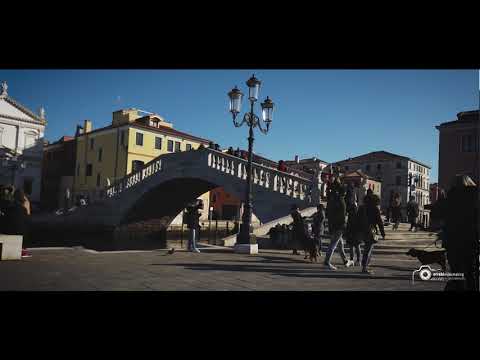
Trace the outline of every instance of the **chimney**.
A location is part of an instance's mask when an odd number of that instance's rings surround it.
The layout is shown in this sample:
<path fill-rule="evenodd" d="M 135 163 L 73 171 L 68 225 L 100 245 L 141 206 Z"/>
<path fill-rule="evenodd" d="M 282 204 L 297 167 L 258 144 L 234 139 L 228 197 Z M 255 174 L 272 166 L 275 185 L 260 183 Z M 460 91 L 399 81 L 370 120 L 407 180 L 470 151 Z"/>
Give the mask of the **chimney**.
<path fill-rule="evenodd" d="M 295 161 L 298 165 L 299 161 L 299 156 L 297 155 L 295 155 Z"/>
<path fill-rule="evenodd" d="M 84 124 L 83 131 L 85 134 L 88 133 L 90 133 L 92 130 L 92 121 L 88 120 L 84 120 Z"/>

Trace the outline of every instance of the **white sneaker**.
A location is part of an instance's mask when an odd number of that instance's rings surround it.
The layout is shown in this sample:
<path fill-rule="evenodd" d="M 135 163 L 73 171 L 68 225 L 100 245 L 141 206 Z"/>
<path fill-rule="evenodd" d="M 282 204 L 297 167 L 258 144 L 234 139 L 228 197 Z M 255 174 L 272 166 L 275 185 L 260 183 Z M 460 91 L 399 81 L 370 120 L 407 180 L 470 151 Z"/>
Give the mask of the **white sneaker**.
<path fill-rule="evenodd" d="M 200 250 L 197 248 L 196 247 L 193 251 L 193 252 L 198 253 L 200 253 Z"/>
<path fill-rule="evenodd" d="M 337 270 L 337 268 L 333 265 L 330 263 L 324 265 L 329 269 L 333 271 Z"/>
<path fill-rule="evenodd" d="M 350 260 L 348 260 L 345 264 L 346 267 L 350 267 L 354 265 L 354 261 Z"/>

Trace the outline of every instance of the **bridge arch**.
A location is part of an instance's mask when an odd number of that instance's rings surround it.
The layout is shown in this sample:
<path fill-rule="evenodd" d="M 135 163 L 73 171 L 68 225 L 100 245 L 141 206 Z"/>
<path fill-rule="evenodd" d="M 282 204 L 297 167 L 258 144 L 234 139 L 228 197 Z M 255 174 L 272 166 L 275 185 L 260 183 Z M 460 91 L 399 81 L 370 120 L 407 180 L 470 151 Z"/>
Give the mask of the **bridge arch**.
<path fill-rule="evenodd" d="M 210 149 L 203 149 L 163 155 L 146 164 L 144 168 L 123 178 L 104 191 L 103 199 L 78 211 L 64 219 L 57 221 L 92 225 L 116 226 L 131 221 L 140 221 L 153 215 L 163 217 L 166 223 L 170 223 L 189 201 L 216 187 L 223 187 L 226 192 L 243 199 L 246 185 L 247 161 Z M 253 205 L 256 217 L 263 223 L 288 215 L 293 202 L 301 209 L 318 204 L 319 198 L 316 184 L 312 180 L 285 173 L 257 164 L 253 164 Z"/>

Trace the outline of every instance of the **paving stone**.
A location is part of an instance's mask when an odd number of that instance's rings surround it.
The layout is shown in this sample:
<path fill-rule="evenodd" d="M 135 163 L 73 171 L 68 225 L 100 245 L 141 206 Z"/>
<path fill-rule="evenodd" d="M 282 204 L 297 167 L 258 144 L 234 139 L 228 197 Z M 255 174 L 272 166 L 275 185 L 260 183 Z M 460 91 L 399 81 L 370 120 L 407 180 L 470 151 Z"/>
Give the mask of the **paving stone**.
<path fill-rule="evenodd" d="M 162 251 L 93 253 L 77 249 L 66 249 L 53 250 L 33 250 L 32 257 L 18 261 L 0 261 L 0 290 L 70 290 L 147 291 L 196 290 L 200 291 L 209 290 L 223 291 L 230 290 L 242 291 L 247 290 L 281 290 L 316 291 L 333 290 L 442 291 L 445 286 L 444 282 L 427 282 L 417 281 L 411 284 L 411 273 L 421 265 L 417 261 L 402 254 L 373 255 L 371 267 L 376 273 L 371 276 L 360 274 L 360 267 L 344 268 L 341 264 L 336 272 L 325 269 L 322 264 L 323 256 L 318 263 L 311 263 L 303 260 L 303 256 L 293 256 L 290 251 L 261 250 L 259 254 L 254 256 L 239 254 L 226 250 L 211 250 L 196 254 L 179 251 L 172 255 L 165 256 Z M 337 265 L 340 261 L 337 255 L 332 260 Z"/>

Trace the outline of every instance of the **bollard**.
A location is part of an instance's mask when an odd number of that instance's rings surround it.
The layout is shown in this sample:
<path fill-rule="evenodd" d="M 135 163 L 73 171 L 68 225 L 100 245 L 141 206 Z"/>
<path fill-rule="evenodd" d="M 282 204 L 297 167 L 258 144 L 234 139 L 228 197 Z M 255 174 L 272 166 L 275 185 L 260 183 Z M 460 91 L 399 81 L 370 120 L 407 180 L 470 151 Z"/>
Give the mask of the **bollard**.
<path fill-rule="evenodd" d="M 218 224 L 218 220 L 215 220 L 215 232 L 214 241 L 214 245 L 217 245 L 217 238 Z"/>

